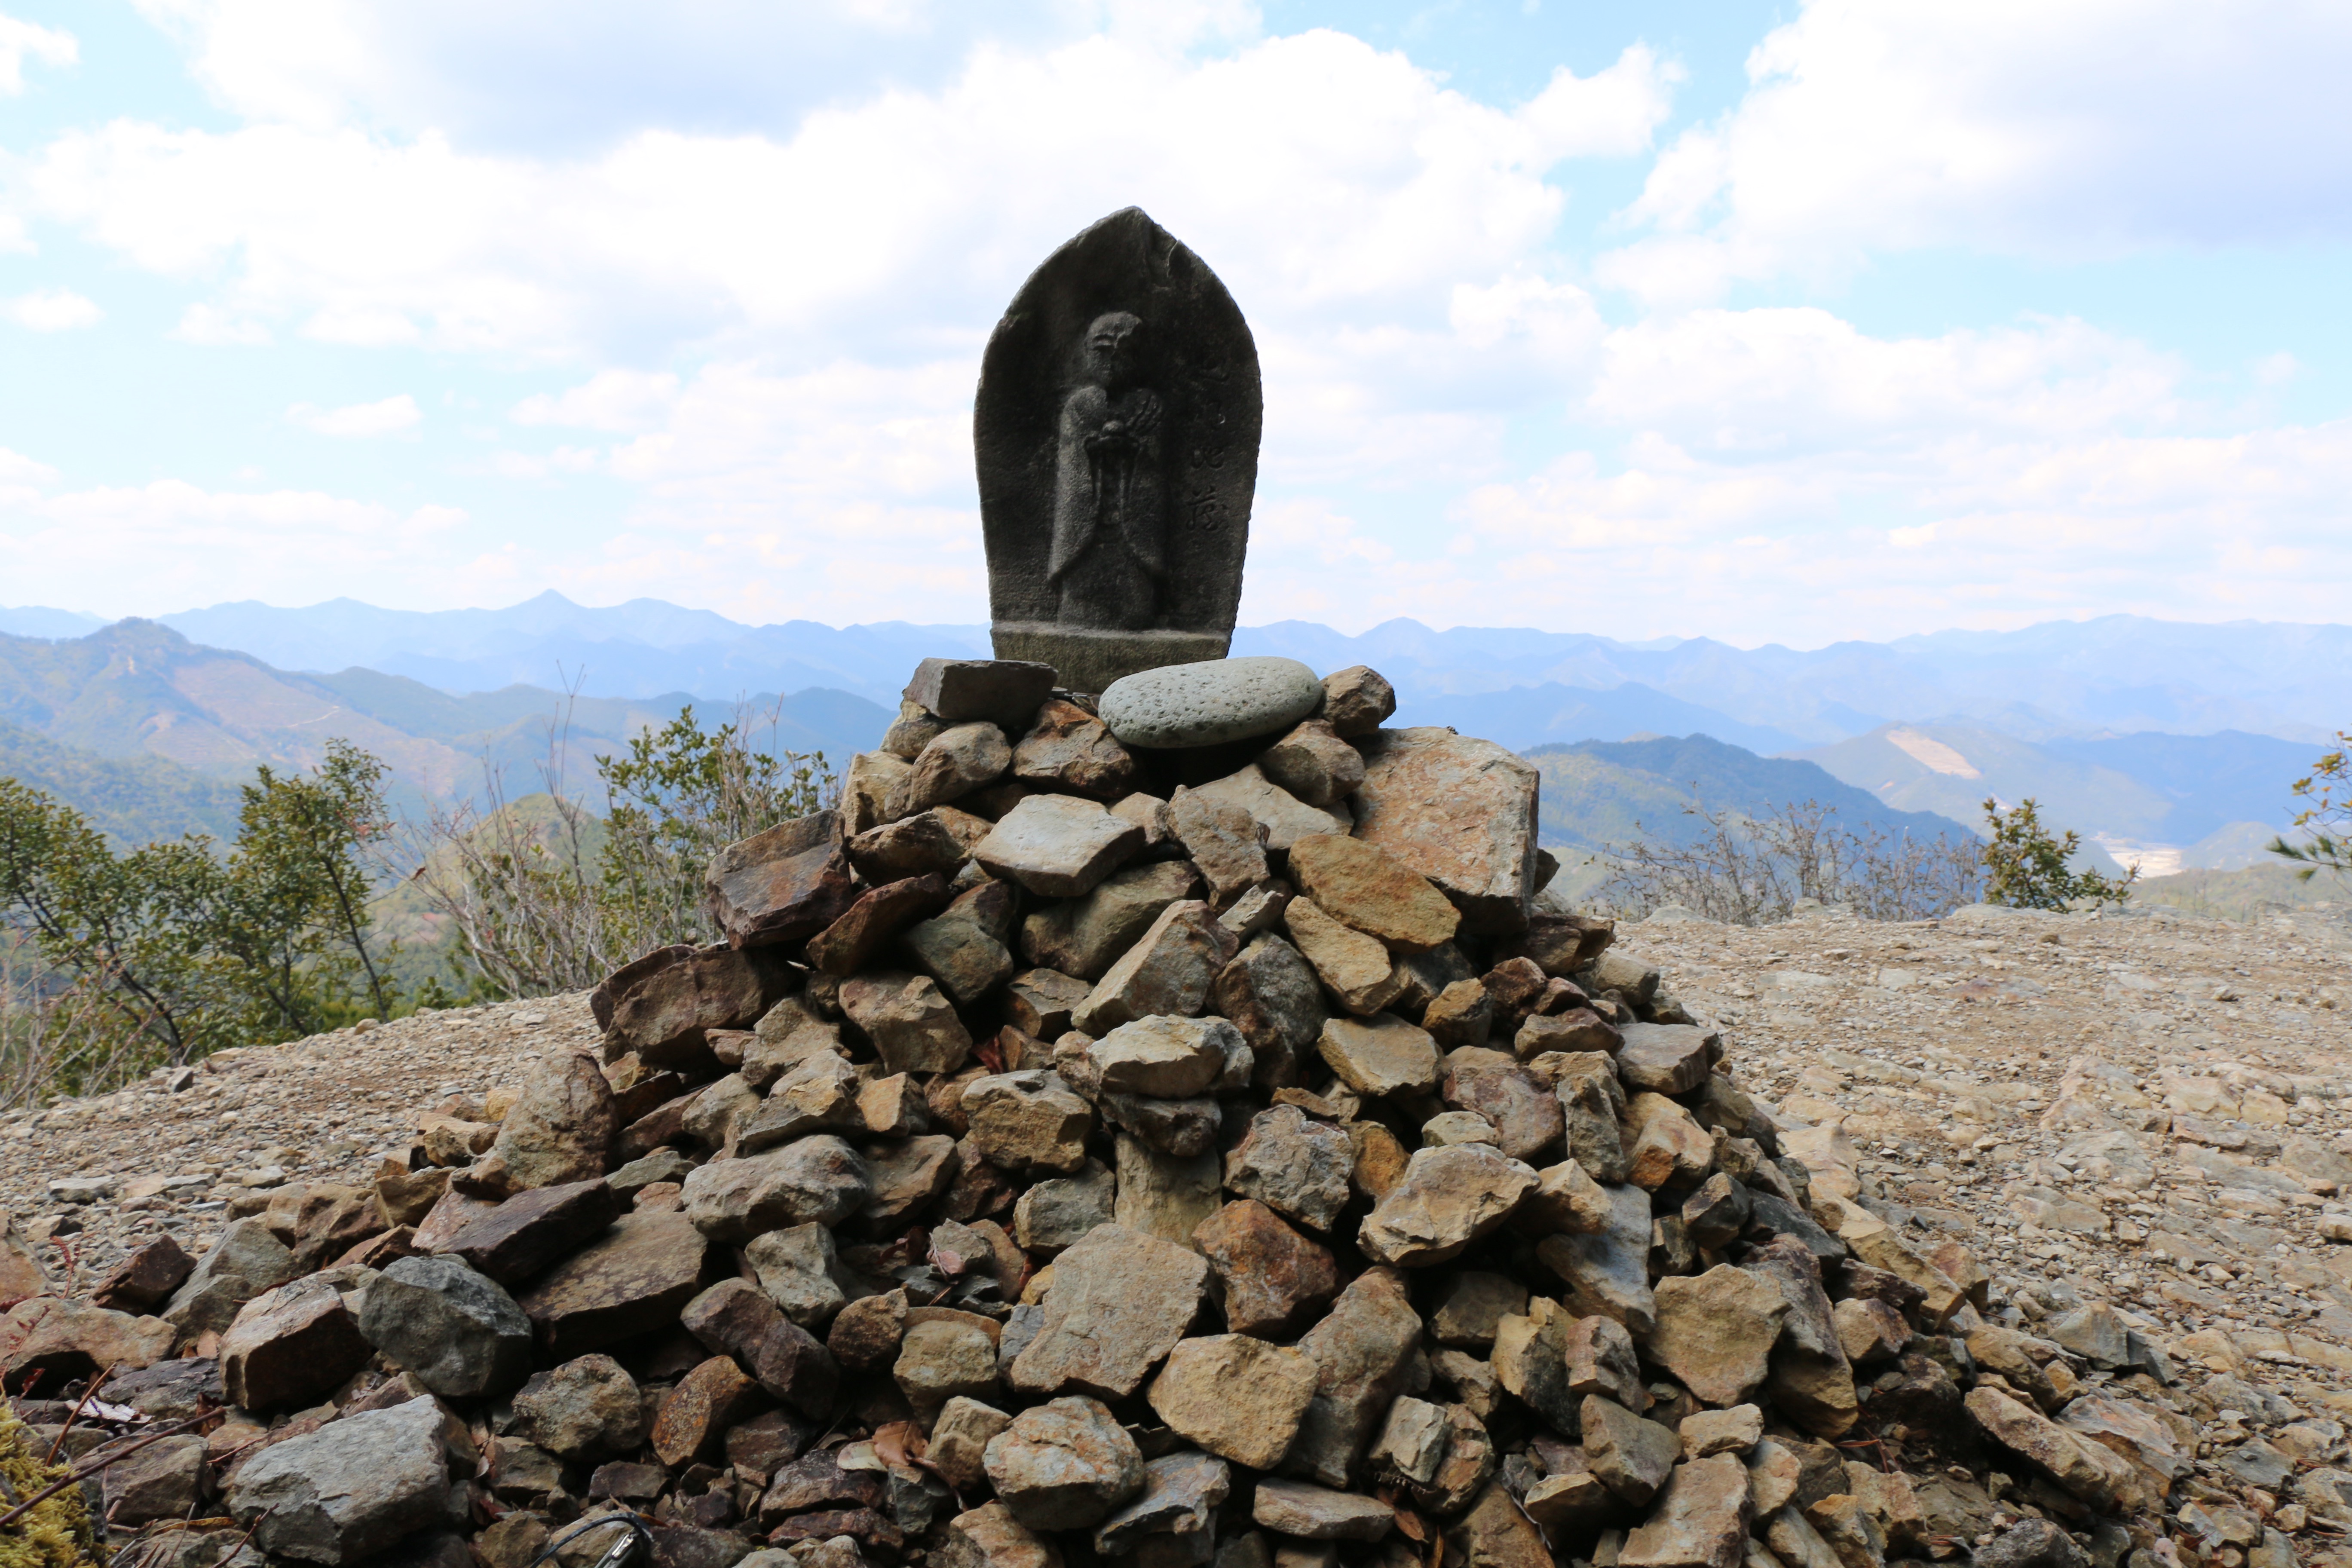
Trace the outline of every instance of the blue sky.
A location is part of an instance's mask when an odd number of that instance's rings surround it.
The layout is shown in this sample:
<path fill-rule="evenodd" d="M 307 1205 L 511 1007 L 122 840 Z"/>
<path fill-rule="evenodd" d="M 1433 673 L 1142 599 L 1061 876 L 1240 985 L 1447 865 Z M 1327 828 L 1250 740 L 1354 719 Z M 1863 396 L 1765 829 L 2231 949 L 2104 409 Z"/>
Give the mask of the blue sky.
<path fill-rule="evenodd" d="M 595 4 L 595 0 L 0 0 L 0 602 L 136 615 L 236 598 L 438 607 L 509 603 L 551 587 L 592 605 L 649 595 L 753 621 L 985 618 L 967 423 L 981 343 L 1022 277 L 1060 240 L 1117 205 L 1141 204 L 1221 271 L 1258 334 L 1269 413 L 1244 619 L 1494 625 L 1799 644 L 2126 612 L 2192 619 L 2335 620 L 2352 566 L 2351 148 L 2338 99 L 2352 61 L 2352 12 L 2333 5 L 1857 0 L 1815 5 L 1325 4 L 1318 0 Z"/>

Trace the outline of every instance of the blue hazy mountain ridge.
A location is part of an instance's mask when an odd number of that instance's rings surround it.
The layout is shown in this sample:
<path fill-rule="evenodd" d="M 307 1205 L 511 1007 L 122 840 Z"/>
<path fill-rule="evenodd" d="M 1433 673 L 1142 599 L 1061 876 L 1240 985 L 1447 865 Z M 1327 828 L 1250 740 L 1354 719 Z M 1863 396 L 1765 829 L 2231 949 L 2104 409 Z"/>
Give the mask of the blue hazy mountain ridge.
<path fill-rule="evenodd" d="M 554 731 L 567 737 L 567 788 L 593 789 L 595 754 L 618 752 L 631 735 L 668 721 L 694 699 L 677 691 L 644 700 L 573 696 L 522 685 L 458 697 L 399 675 L 357 668 L 320 675 L 281 670 L 243 652 L 202 647 L 156 622 L 126 619 L 83 637 L 52 640 L 0 636 L 0 721 L 99 759 L 158 758 L 215 779 L 247 778 L 257 764 L 299 768 L 316 765 L 330 737 L 343 738 L 383 759 L 395 775 L 395 803 L 413 808 L 483 795 L 487 772 L 501 773 L 510 795 L 538 789 Z M 816 688 L 782 698 L 753 696 L 743 704 L 755 746 L 782 751 L 823 752 L 836 764 L 877 741 L 895 711 L 848 692 Z M 700 702 L 706 723 L 736 717 L 735 704 Z"/>
<path fill-rule="evenodd" d="M 1740 746 L 1703 736 L 1544 745 L 1526 752 L 1543 776 L 1538 796 L 1541 838 L 1549 846 L 1597 849 L 1644 837 L 1673 844 L 1695 843 L 1708 831 L 1695 805 L 1758 819 L 1807 800 L 1829 808 L 1849 832 L 1875 828 L 1892 837 L 1974 839 L 1966 818 L 1892 808 L 1869 791 L 1845 783 L 1812 762 L 1762 756 Z"/>
<path fill-rule="evenodd" d="M 1802 743 L 1797 737 L 1773 728 L 1742 723 L 1717 711 L 1685 702 L 1636 682 L 1603 690 L 1572 688 L 1551 682 L 1539 687 L 1439 696 L 1419 689 L 1401 700 L 1393 725 L 1444 725 L 1520 752 L 1543 745 L 1591 740 L 1612 741 L 1657 734 L 1710 737 L 1759 753 L 1793 750 Z"/>
<path fill-rule="evenodd" d="M 1974 722 L 2032 740 L 2231 730 L 2310 742 L 2342 725 L 2342 691 L 2352 686 L 2352 627 L 2244 621 L 2209 626 L 2117 616 L 2000 632 L 1937 632 L 1880 644 L 1850 640 L 1807 651 L 1773 645 L 1745 650 L 1706 637 L 1639 642 L 1522 628 L 1432 628 L 1404 618 L 1352 636 L 1297 620 L 1241 629 L 1234 653 L 1287 653 L 1324 670 L 1366 662 L 1386 673 L 1418 712 L 1423 700 L 1559 687 L 1594 692 L 1636 687 L 1758 731 L 1778 731 L 1803 746 L 1835 742 L 1896 721 Z M 987 654 L 983 626 L 891 623 L 836 628 L 804 620 L 757 626 L 653 600 L 587 608 L 551 592 L 499 610 L 387 611 L 346 599 L 289 610 L 243 602 L 161 617 L 199 644 L 247 652 L 281 669 L 327 671 L 362 666 L 458 692 L 575 684 L 583 695 L 646 700 L 683 691 L 707 701 L 824 685 L 891 707 L 913 664 L 932 654 Z M 60 611 L 0 610 L 0 629 L 26 636 L 80 636 L 92 619 Z M 1628 732 L 1676 731 L 1681 709 L 1643 717 L 1637 689 L 1610 714 Z M 1532 715 L 1509 721 L 1516 733 L 1545 734 L 1538 710 L 1560 707 L 1550 693 L 1531 698 Z"/>
<path fill-rule="evenodd" d="M 2315 759 L 2309 744 L 2233 731 L 2199 737 L 2152 733 L 2103 739 L 2031 742 L 1979 725 L 1930 722 L 1891 725 L 1798 755 L 1899 807 L 1970 817 L 1988 795 L 2011 804 L 2031 795 L 2047 823 L 2136 841 L 2192 846 L 2226 827 L 2249 823 L 2282 829 L 2294 812 L 2290 784 Z"/>
<path fill-rule="evenodd" d="M 2308 773 L 2317 755 L 2314 745 L 2231 730 L 2210 735 L 2191 736 L 2150 732 L 2093 740 L 2060 739 L 2042 742 L 2042 750 L 2060 757 L 2121 773 L 2168 800 L 2172 805 L 2162 820 L 2162 841 L 2191 845 L 2237 825 L 2259 824 L 2269 829 L 2284 828 L 2303 803 L 2291 793 L 2293 781 Z"/>
<path fill-rule="evenodd" d="M 247 652 L 280 668 L 320 671 L 362 667 L 409 678 L 453 692 L 491 690 L 516 684 L 542 688 L 573 687 L 587 695 L 646 699 L 688 692 L 703 700 L 732 700 L 750 692 L 791 692 L 819 686 L 851 692 L 894 708 L 908 672 L 922 658 L 944 653 L 988 657 L 987 628 L 887 623 L 836 628 L 803 620 L 758 627 L 647 598 L 607 607 L 583 607 L 551 591 L 502 610 L 385 611 L 346 598 L 289 611 L 246 601 L 157 617 L 197 643 Z"/>

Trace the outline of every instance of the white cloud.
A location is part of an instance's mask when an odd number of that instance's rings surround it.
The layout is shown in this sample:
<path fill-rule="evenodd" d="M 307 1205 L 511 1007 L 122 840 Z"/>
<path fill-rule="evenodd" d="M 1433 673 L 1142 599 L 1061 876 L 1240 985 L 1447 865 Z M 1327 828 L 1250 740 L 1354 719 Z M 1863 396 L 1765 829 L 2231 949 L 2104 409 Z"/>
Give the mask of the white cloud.
<path fill-rule="evenodd" d="M 884 357 L 950 336 L 971 345 L 1034 258 L 1101 213 L 1139 201 L 1219 268 L 1255 321 L 1443 330 L 1453 289 L 1539 273 L 1563 200 L 1549 175 L 1565 158 L 1637 152 L 1665 112 L 1673 70 L 1639 47 L 1591 79 L 1559 72 L 1534 100 L 1507 111 L 1455 94 L 1407 59 L 1337 33 L 1312 32 L 1200 60 L 1104 35 L 1036 54 L 988 46 L 936 94 L 897 91 L 810 114 L 789 137 L 639 130 L 586 157 L 555 159 L 468 151 L 436 131 L 397 139 L 348 127 L 263 123 L 223 134 L 121 121 L 61 135 L 31 156 L 23 184 L 35 207 L 148 270 L 216 285 L 206 303 L 238 323 L 288 322 L 327 341 L 582 357 L 632 342 L 663 348 L 715 336 L 797 346 L 819 362 L 850 344 Z"/>
<path fill-rule="evenodd" d="M 179 480 L 58 490 L 55 473 L 34 465 L 22 484 L 12 484 L 8 458 L 0 454 L 0 580 L 39 586 L 46 602 L 104 603 L 115 614 L 159 614 L 197 604 L 247 597 L 282 604 L 315 602 L 320 584 L 348 593 L 356 583 L 389 601 L 442 605 L 483 546 L 467 534 L 465 513 L 441 504 L 400 510 L 316 491 L 213 491 Z"/>
<path fill-rule="evenodd" d="M 68 289 L 54 289 L 35 291 L 0 301 L 0 316 L 27 330 L 45 332 L 64 331 L 90 326 L 103 319 L 104 312 L 93 300 Z"/>
<path fill-rule="evenodd" d="M 1899 433 L 2082 435 L 2172 416 L 2183 365 L 2142 345 L 2072 320 L 1908 339 L 1874 339 L 1826 310 L 1808 307 L 1740 310 L 1704 310 L 1648 320 L 1609 335 L 1587 407 L 1605 423 L 1664 433 L 1677 442 L 1725 455 L 1853 449 Z"/>
<path fill-rule="evenodd" d="M 415 427 L 422 420 L 421 411 L 411 395 L 403 394 L 371 403 L 322 410 L 308 404 L 298 404 L 288 410 L 288 418 L 319 435 L 339 437 L 366 437 L 393 434 Z"/>
<path fill-rule="evenodd" d="M 2192 0 L 1813 0 L 1751 52 L 1746 97 L 1716 122 L 1684 132 L 1662 153 L 1628 219 L 1654 232 L 1602 261 L 1603 279 L 1654 300 L 1707 299 L 1734 279 L 1851 268 L 1874 252 L 1945 246 L 2048 258 L 2105 258 L 2148 247 L 2342 241 L 2352 230 L 2352 139 L 2343 134 L 2343 83 L 2352 72 L 2352 9 L 2312 0 L 2249 0 L 2225 6 Z"/>
<path fill-rule="evenodd" d="M 24 67 L 28 58 L 59 69 L 79 60 L 78 40 L 68 33 L 0 14 L 0 96 L 16 96 L 23 93 L 25 83 Z"/>

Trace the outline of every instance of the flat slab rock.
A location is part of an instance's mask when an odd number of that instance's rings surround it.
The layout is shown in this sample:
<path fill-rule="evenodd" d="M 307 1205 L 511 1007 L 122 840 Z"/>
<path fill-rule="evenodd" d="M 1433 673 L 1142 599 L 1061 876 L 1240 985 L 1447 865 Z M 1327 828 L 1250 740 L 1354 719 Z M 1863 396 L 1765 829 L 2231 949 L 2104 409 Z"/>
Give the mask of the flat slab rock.
<path fill-rule="evenodd" d="M 1045 1321 L 1035 1338 L 1011 1363 L 1009 1382 L 1025 1394 L 1082 1393 L 1110 1400 L 1131 1394 L 1189 1329 L 1203 1300 L 1210 1269 L 1204 1258 L 1176 1243 L 1114 1224 L 1098 1227 L 1059 1258 L 1045 1300 Z"/>
<path fill-rule="evenodd" d="M 1525 929 L 1535 888 L 1538 774 L 1532 766 L 1500 745 L 1439 728 L 1381 730 L 1362 741 L 1367 776 L 1357 793 L 1355 837 L 1383 849 L 1438 887 L 1462 912 L 1464 928 L 1476 933 L 1510 934 Z"/>
<path fill-rule="evenodd" d="M 1099 715 L 1115 737 L 1127 745 L 1158 748 L 1184 748 L 1212 745 L 1283 731 L 1317 710 L 1323 700 L 1323 686 L 1309 668 L 1297 660 L 1274 657 L 1251 657 L 1169 666 L 1132 675 L 1112 683 L 1100 696 Z"/>

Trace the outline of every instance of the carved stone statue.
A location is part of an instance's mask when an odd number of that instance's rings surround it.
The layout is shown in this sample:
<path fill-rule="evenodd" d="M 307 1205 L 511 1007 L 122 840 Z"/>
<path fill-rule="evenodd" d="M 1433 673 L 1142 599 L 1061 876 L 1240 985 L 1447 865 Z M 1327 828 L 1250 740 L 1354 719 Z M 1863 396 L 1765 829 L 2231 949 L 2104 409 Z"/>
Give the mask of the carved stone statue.
<path fill-rule="evenodd" d="M 1237 610 L 1263 408 L 1257 363 L 1248 328 L 1222 284 L 1194 255 L 1136 208 L 1106 217 L 1058 249 L 1024 285 L 989 342 L 975 405 L 975 441 L 997 657 L 1052 663 L 1065 687 L 1093 692 L 1138 669 L 1225 657 Z"/>

